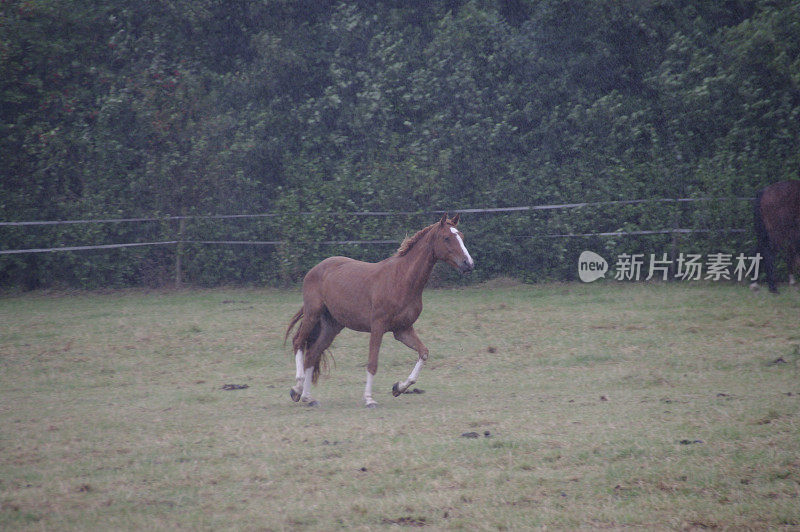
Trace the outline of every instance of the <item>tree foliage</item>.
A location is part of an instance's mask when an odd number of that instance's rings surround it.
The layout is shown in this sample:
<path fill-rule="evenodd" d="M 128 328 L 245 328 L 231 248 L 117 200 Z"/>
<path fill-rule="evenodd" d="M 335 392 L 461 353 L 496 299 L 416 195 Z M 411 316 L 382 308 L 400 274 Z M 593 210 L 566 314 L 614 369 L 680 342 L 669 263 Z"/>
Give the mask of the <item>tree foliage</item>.
<path fill-rule="evenodd" d="M 319 259 L 334 252 L 374 261 L 393 252 L 392 246 L 334 246 L 324 241 L 400 238 L 430 221 L 432 210 L 650 198 L 751 196 L 762 185 L 797 176 L 800 157 L 800 6 L 791 0 L 717 0 L 699 3 L 677 0 L 571 2 L 566 0 L 445 0 L 417 2 L 242 0 L 115 1 L 9 0 L 0 5 L 0 214 L 2 221 L 154 217 L 161 222 L 0 228 L 3 249 L 164 240 L 283 241 L 281 246 L 186 245 L 183 275 L 194 284 L 295 282 Z M 529 280 L 573 277 L 572 256 L 588 247 L 609 252 L 663 252 L 677 245 L 669 236 L 616 239 L 547 238 L 541 235 L 642 229 L 748 227 L 749 207 L 739 201 L 717 203 L 622 205 L 562 211 L 466 216 L 467 234 L 480 268 L 474 278 L 511 274 Z M 158 246 L 123 250 L 0 256 L 0 284 L 8 286 L 120 286 L 169 283 L 173 277 L 175 247 Z M 713 235 L 680 243 L 698 250 L 748 251 L 750 235 Z M 264 213 L 276 216 L 253 219 L 190 219 L 182 226 L 169 216 Z M 378 218 L 349 214 L 364 211 L 421 213 Z"/>

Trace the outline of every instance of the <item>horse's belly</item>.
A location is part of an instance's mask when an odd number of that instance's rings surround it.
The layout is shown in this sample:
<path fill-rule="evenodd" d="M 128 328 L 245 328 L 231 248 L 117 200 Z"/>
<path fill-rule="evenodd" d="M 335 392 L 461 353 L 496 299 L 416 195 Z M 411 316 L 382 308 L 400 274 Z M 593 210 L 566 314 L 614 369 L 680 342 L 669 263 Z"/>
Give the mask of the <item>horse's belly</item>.
<path fill-rule="evenodd" d="M 328 268 L 323 275 L 322 286 L 323 301 L 330 314 L 337 322 L 346 327 L 357 331 L 366 332 L 370 331 L 371 313 L 370 293 L 368 280 L 370 264 L 342 257 L 324 260 L 321 264 L 328 263 Z"/>
<path fill-rule="evenodd" d="M 345 301 L 326 303 L 328 310 L 331 315 L 337 322 L 345 327 L 362 332 L 370 332 L 371 317 L 369 305 L 362 305 L 355 301 L 351 302 Z"/>
<path fill-rule="evenodd" d="M 361 332 L 370 332 L 369 308 L 359 308 L 341 303 L 332 305 L 327 307 L 331 315 L 338 323 L 347 328 Z"/>

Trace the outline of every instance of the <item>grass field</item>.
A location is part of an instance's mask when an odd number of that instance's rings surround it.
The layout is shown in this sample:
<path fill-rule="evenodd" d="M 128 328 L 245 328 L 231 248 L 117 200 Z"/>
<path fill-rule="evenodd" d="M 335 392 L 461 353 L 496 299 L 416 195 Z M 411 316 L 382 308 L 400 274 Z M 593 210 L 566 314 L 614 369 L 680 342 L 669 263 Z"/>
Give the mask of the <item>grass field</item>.
<path fill-rule="evenodd" d="M 430 529 L 499 529 L 546 528 L 796 529 L 800 528 L 800 292 L 786 288 L 777 296 L 724 284 L 559 284 L 527 286 L 493 282 L 473 289 L 428 291 L 417 329 L 432 355 L 416 386 L 426 393 L 391 397 L 391 384 L 408 376 L 415 354 L 386 335 L 374 388 L 379 409 L 362 407 L 368 336 L 346 331 L 334 343 L 335 366 L 314 391 L 322 406 L 313 408 L 290 402 L 288 391 L 294 376 L 293 357 L 282 344 L 286 323 L 300 305 L 299 291 L 245 290 L 47 294 L 0 298 L 0 530 L 208 529 L 273 530 L 379 529 L 424 526 Z M 224 390 L 226 384 L 249 385 L 244 389 Z"/>

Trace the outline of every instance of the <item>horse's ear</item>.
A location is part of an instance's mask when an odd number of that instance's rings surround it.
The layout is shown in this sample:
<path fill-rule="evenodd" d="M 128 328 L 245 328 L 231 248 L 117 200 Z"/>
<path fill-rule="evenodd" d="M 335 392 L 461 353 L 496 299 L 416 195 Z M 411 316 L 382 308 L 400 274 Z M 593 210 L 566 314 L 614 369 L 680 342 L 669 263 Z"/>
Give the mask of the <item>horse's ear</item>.
<path fill-rule="evenodd" d="M 460 217 L 460 213 L 456 213 L 456 214 L 451 220 L 451 224 L 452 222 L 453 226 L 457 226 Z"/>
<path fill-rule="evenodd" d="M 445 212 L 439 223 L 441 227 L 445 226 L 445 225 L 447 221 L 447 213 Z"/>

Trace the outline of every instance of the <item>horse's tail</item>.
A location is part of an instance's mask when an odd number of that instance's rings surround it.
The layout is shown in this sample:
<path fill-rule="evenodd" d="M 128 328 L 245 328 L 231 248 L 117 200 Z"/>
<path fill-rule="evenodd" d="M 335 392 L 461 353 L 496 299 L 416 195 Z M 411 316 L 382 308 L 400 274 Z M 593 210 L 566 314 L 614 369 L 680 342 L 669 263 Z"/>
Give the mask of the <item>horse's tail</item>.
<path fill-rule="evenodd" d="M 769 233 L 764 222 L 762 207 L 762 199 L 766 188 L 759 192 L 754 202 L 754 226 L 756 234 L 756 252 L 761 254 L 764 266 L 767 283 L 771 292 L 777 292 L 774 276 L 774 261 L 775 257 Z"/>
<path fill-rule="evenodd" d="M 329 360 L 333 361 L 332 351 L 328 348 L 324 349 L 316 359 L 312 375 L 312 383 L 316 384 L 320 375 L 324 372 L 327 376 L 330 372 L 330 364 Z"/>
<path fill-rule="evenodd" d="M 326 348 L 316 358 L 314 365 L 312 376 L 312 383 L 316 384 L 321 373 L 323 372 L 328 373 L 330 368 L 329 358 L 333 360 L 332 352 Z M 321 323 L 318 321 L 299 347 L 305 353 L 309 345 L 313 344 L 319 336 L 321 331 Z M 284 346 L 291 332 L 304 317 L 303 307 L 291 318 L 285 334 Z M 300 329 L 293 339 L 293 347 L 296 342 Z"/>
<path fill-rule="evenodd" d="M 294 315 L 290 321 L 285 334 L 284 342 L 284 346 L 285 346 L 289 336 L 291 332 L 298 323 L 302 320 L 303 314 L 303 308 L 301 307 L 299 311 Z"/>
<path fill-rule="evenodd" d="M 754 224 L 756 235 L 756 240 L 757 250 L 761 251 L 769 248 L 770 243 L 769 240 L 769 236 L 763 218 L 761 203 L 764 192 L 763 188 L 758 194 L 754 201 L 753 208 L 754 206 Z"/>

